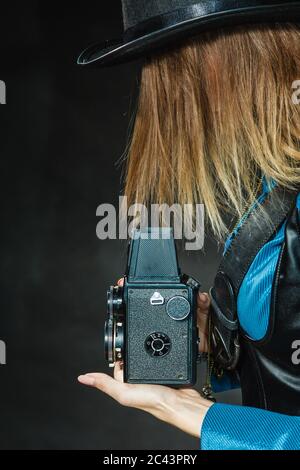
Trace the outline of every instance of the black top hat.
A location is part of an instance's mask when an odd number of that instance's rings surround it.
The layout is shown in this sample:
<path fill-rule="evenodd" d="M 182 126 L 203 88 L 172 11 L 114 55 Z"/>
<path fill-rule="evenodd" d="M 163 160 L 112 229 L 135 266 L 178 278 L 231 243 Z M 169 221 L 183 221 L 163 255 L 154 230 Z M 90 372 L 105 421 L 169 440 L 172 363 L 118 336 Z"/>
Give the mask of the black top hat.
<path fill-rule="evenodd" d="M 300 0 L 293 1 L 265 0 L 141 0 L 122 0 L 124 31 L 122 38 L 95 45 L 89 47 L 81 53 L 77 63 L 82 65 L 93 64 L 103 66 L 127 61 L 144 55 L 163 46 L 173 44 L 179 40 L 209 29 L 245 23 L 250 23 L 300 21 Z"/>

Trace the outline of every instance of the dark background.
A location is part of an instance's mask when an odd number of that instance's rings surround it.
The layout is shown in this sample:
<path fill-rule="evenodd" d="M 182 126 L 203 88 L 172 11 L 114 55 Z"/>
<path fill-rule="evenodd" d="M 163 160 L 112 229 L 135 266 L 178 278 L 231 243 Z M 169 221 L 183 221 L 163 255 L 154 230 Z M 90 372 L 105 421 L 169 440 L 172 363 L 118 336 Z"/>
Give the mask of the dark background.
<path fill-rule="evenodd" d="M 75 3 L 74 2 L 32 1 L 1 5 L 0 52 L 0 79 L 7 83 L 7 104 L 0 107 L 1 249 L 1 293 L 0 338 L 7 343 L 7 365 L 0 367 L 0 448 L 5 449 L 191 449 L 199 446 L 197 441 L 141 412 L 122 408 L 106 396 L 77 384 L 77 375 L 83 372 L 108 370 L 103 357 L 103 329 L 106 288 L 123 273 L 125 258 L 124 243 L 117 241 L 99 241 L 96 237 L 96 207 L 103 202 L 116 204 L 122 188 L 120 167 L 117 163 L 125 148 L 128 127 L 134 104 L 140 67 L 138 62 L 106 69 L 90 70 L 76 66 L 75 59 L 79 51 L 91 42 L 118 36 L 122 31 L 120 1 Z M 214 243 L 206 238 L 205 253 L 179 254 L 183 270 L 199 278 L 207 291 L 220 256 Z M 238 394 L 222 394 L 220 401 L 239 400 Z"/>

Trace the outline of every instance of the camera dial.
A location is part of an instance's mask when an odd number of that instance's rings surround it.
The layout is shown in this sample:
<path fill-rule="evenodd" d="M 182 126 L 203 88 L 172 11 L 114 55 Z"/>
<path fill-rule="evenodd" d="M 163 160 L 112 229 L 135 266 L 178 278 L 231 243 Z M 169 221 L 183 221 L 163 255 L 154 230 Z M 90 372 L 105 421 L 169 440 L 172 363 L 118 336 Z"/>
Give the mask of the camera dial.
<path fill-rule="evenodd" d="M 166 307 L 167 314 L 174 320 L 178 321 L 186 319 L 190 313 L 191 307 L 189 302 L 185 297 L 181 296 L 174 296 L 168 300 Z"/>
<path fill-rule="evenodd" d="M 149 335 L 146 339 L 145 344 L 145 348 L 148 354 L 152 356 L 153 357 L 162 357 L 168 354 L 171 348 L 171 340 L 166 334 L 158 332 L 156 332 Z"/>

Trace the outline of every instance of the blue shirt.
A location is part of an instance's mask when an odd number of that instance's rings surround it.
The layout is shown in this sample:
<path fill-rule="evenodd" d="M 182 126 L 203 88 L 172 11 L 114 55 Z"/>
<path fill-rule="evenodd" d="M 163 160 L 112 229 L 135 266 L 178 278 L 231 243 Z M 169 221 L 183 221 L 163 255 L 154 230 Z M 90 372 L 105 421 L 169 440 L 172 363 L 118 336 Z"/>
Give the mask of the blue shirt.
<path fill-rule="evenodd" d="M 254 408 L 218 404 L 214 404 L 209 410 L 203 423 L 201 437 L 201 449 L 206 450 L 300 450 L 300 417 L 292 417 Z M 255 341 L 263 338 L 267 331 L 269 320 L 271 296 L 271 291 L 277 263 L 284 238 L 284 234 L 286 222 L 285 221 L 276 233 L 262 248 L 256 256 L 249 269 L 243 281 L 238 295 L 237 306 L 239 321 L 246 334 Z M 275 185 L 264 182 L 263 191 L 257 201 L 262 202 Z M 249 210 L 242 219 L 235 230 L 228 239 L 225 245 L 225 252 L 249 213 Z M 227 376 L 223 385 L 215 384 L 214 388 L 216 392 L 234 385 Z M 300 211 L 300 193 L 297 199 L 297 206 Z M 257 202 L 251 207 L 250 212 L 255 206 Z"/>

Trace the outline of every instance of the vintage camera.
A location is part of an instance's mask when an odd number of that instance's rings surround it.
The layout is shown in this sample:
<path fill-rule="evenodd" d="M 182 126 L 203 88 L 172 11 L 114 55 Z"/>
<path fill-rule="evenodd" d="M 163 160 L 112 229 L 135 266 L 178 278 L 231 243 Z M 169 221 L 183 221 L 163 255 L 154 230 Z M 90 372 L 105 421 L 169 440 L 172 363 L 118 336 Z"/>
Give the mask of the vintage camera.
<path fill-rule="evenodd" d="M 145 383 L 169 385 L 177 387 L 194 385 L 196 378 L 196 369 L 198 350 L 198 335 L 196 313 L 196 298 L 200 285 L 196 280 L 180 273 L 172 228 L 149 228 L 140 230 L 135 230 L 128 250 L 127 266 L 123 287 L 111 286 L 107 294 L 108 319 L 105 324 L 105 354 L 110 366 L 114 367 L 115 361 L 123 361 L 124 381 L 128 383 Z"/>

